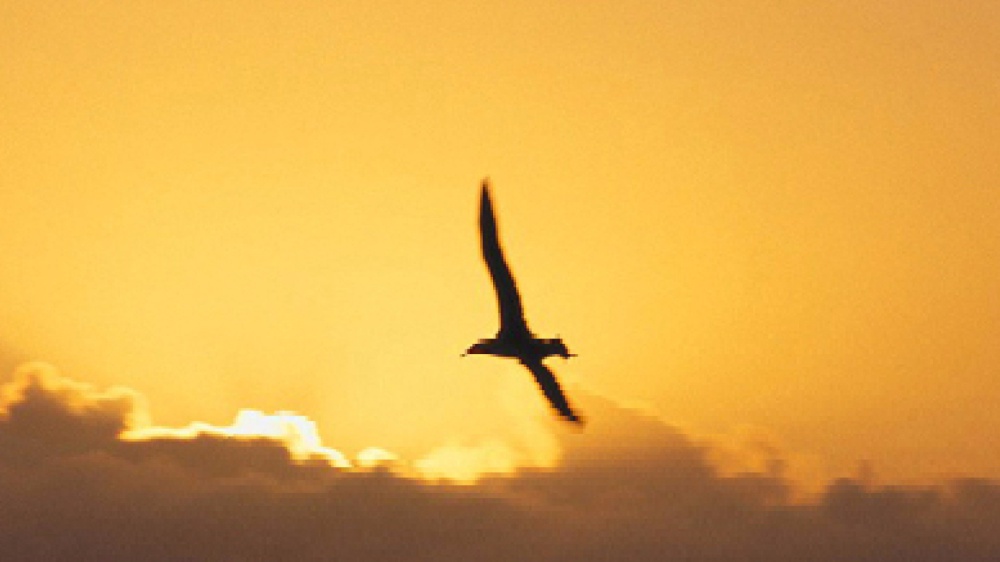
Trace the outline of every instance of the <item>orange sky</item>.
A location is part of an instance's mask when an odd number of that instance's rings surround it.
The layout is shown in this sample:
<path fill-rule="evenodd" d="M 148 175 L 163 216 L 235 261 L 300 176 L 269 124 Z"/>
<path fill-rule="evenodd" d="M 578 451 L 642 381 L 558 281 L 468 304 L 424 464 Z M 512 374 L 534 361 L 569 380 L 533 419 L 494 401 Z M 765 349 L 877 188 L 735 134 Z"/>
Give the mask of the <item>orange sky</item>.
<path fill-rule="evenodd" d="M 496 330 L 495 306 L 475 237 L 478 181 L 490 175 L 503 239 L 535 332 L 563 336 L 580 358 L 552 364 L 568 386 L 639 405 L 696 432 L 729 433 L 744 425 L 759 427 L 838 474 L 870 459 L 878 475 L 904 479 L 959 473 L 1000 477 L 999 376 L 1000 180 L 1000 9 L 995 2 L 685 2 L 536 2 L 390 3 L 253 2 L 3 3 L 0 13 L 0 320 L 0 348 L 7 373 L 19 358 L 45 359 L 88 381 L 140 388 L 160 424 L 228 423 L 239 408 L 304 411 L 341 447 L 424 451 L 449 441 L 503 433 L 512 395 L 537 400 L 527 375 L 499 360 L 457 357 L 469 343 Z"/>

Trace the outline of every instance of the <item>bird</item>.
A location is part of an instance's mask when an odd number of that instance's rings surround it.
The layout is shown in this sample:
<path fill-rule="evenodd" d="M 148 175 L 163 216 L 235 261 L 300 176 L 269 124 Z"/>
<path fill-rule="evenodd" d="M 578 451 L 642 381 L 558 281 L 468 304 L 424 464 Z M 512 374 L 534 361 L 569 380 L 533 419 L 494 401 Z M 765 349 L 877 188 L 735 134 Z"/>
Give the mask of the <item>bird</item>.
<path fill-rule="evenodd" d="M 463 356 L 471 354 L 483 354 L 517 359 L 532 375 L 551 406 L 562 419 L 583 426 L 584 420 L 569 403 L 553 373 L 543 362 L 546 357 L 557 355 L 567 359 L 574 356 L 560 338 L 538 338 L 529 330 L 524 314 L 521 298 L 511 271 L 505 259 L 499 239 L 497 224 L 490 194 L 490 184 L 488 179 L 484 179 L 481 188 L 479 223 L 482 254 L 495 290 L 499 309 L 500 327 L 495 337 L 481 339 L 467 349 Z"/>

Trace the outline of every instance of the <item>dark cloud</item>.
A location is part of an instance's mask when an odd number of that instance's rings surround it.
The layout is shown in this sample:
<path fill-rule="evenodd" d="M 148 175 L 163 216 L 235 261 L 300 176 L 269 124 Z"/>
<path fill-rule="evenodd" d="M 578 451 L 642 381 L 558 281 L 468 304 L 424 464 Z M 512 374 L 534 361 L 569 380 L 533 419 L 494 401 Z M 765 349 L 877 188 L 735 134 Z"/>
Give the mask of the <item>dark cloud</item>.
<path fill-rule="evenodd" d="M 487 478 L 472 486 L 434 484 L 387 469 L 337 469 L 317 458 L 302 460 L 281 441 L 269 438 L 236 438 L 205 432 L 185 438 L 159 437 L 133 441 L 121 438 L 142 416 L 140 397 L 127 390 L 97 391 L 37 366 L 22 369 L 0 403 L 0 553 L 5 560 L 419 560 L 768 560 L 907 560 L 995 560 L 1000 558 L 1000 488 L 994 481 L 966 479 L 926 487 L 872 486 L 850 478 L 831 482 L 811 501 L 796 499 L 796 484 L 786 472 L 787 460 L 774 450 L 757 468 L 720 470 L 712 443 L 691 437 L 657 419 L 593 396 L 582 402 L 592 421 L 584 433 L 557 433 L 563 455 L 556 469 L 521 469 L 512 475 Z"/>

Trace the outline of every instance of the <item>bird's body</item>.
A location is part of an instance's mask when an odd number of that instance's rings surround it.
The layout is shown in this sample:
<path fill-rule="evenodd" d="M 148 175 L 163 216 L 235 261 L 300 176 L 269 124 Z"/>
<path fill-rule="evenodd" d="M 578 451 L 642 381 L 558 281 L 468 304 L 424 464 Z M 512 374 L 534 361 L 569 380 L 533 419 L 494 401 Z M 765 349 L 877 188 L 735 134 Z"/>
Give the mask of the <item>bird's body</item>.
<path fill-rule="evenodd" d="M 518 359 L 532 374 L 552 406 L 564 419 L 581 424 L 582 419 L 570 406 L 552 372 L 541 361 L 549 356 L 556 355 L 566 358 L 573 356 L 560 338 L 536 338 L 527 326 L 519 293 L 502 251 L 490 198 L 488 182 L 484 181 L 482 185 L 479 222 L 483 257 L 492 279 L 497 298 L 500 317 L 500 328 L 495 338 L 482 339 L 468 349 L 466 354 L 485 354 Z"/>

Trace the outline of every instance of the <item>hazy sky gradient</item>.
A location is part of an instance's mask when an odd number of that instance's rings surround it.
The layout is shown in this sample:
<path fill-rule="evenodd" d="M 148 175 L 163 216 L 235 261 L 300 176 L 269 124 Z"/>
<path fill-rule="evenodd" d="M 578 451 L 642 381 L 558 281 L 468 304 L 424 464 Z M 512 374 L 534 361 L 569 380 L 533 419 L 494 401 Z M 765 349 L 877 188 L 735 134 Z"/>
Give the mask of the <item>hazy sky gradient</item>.
<path fill-rule="evenodd" d="M 239 408 L 304 411 L 345 451 L 377 446 L 417 456 L 450 441 L 478 442 L 509 433 L 513 396 L 532 401 L 526 415 L 548 415 L 525 374 L 499 361 L 457 356 L 469 343 L 496 330 L 495 303 L 478 253 L 475 224 L 478 181 L 491 176 L 501 232 L 533 329 L 545 337 L 559 333 L 581 357 L 553 367 L 569 386 L 644 407 L 700 435 L 758 427 L 834 474 L 851 474 L 863 460 L 888 482 L 954 475 L 1000 477 L 999 431 L 1000 299 L 1000 111 L 1000 8 L 996 2 L 448 2 L 347 4 L 319 2 L 14 2 L 0 5 L 0 321 L 0 349 L 8 366 L 28 357 L 51 361 L 84 380 L 141 389 L 159 423 L 181 426 L 195 419 L 224 425 Z"/>

